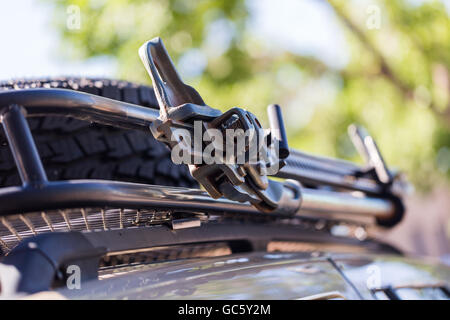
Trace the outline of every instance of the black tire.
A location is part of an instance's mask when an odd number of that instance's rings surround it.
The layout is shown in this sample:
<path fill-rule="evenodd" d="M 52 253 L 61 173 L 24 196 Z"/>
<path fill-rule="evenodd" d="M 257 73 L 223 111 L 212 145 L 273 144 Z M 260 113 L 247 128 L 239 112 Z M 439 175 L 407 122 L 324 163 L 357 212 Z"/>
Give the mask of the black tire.
<path fill-rule="evenodd" d="M 186 166 L 173 164 L 170 158 L 170 151 L 165 145 L 155 140 L 151 134 L 136 130 L 125 130 L 65 117 L 48 116 L 28 119 L 36 144 L 49 180 L 86 179 L 101 179 L 136 182 L 170 186 L 198 187 L 197 183 L 191 176 Z M 60 88 L 76 90 L 140 105 L 152 108 L 159 108 L 152 88 L 123 81 L 100 79 L 70 78 L 59 78 L 57 79 L 31 80 L 17 80 L 5 82 L 0 82 L 0 91 L 33 88 Z M 20 180 L 4 132 L 0 129 L 0 186 L 20 185 Z"/>

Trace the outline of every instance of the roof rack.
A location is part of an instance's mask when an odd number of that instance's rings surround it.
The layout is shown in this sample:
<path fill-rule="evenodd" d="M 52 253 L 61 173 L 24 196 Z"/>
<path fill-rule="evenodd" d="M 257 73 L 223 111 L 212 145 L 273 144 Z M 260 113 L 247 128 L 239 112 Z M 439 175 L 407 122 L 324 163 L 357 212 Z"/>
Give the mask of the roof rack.
<path fill-rule="evenodd" d="M 48 182 L 25 116 L 60 115 L 73 117 L 84 120 L 129 128 L 149 130 L 147 126 L 159 116 L 157 111 L 143 107 L 85 93 L 61 89 L 31 89 L 25 90 L 1 92 L 0 97 L 1 120 L 23 184 L 21 187 L 0 188 L 0 215 L 5 215 L 58 208 L 62 209 L 86 206 L 124 206 L 162 206 L 166 205 L 229 212 L 257 212 L 246 203 L 233 202 L 225 199 L 211 199 L 206 193 L 185 189 L 152 187 L 147 185 L 93 180 L 63 181 Z M 399 198 L 389 193 L 383 193 L 376 197 L 361 194 L 355 195 L 347 192 L 301 187 L 301 208 L 295 214 L 306 212 L 322 212 L 343 214 L 350 218 L 360 216 L 373 217 L 379 225 L 392 226 L 402 219 L 404 208 Z M 347 179 L 358 179 L 352 176 L 343 175 Z M 271 214 L 283 214 L 275 209 Z M 318 161 L 324 165 L 330 161 Z M 301 168 L 297 169 L 301 172 L 308 172 Z"/>
<path fill-rule="evenodd" d="M 227 215 L 289 219 L 298 218 L 304 222 L 309 220 L 351 221 L 361 224 L 376 220 L 379 224 L 392 225 L 399 221 L 403 213 L 401 201 L 389 195 L 373 197 L 371 193 L 357 195 L 332 189 L 311 188 L 301 187 L 301 209 L 289 216 L 284 212 L 261 213 L 249 204 L 232 201 L 223 198 L 213 199 L 204 191 L 191 189 L 99 180 L 48 181 L 26 120 L 26 116 L 60 115 L 127 128 L 149 130 L 148 125 L 158 117 L 157 111 L 143 107 L 79 92 L 61 89 L 32 89 L 0 92 L 0 107 L 1 119 L 23 186 L 0 188 L 0 213 L 1 221 L 20 243 L 3 258 L 2 264 L 16 267 L 19 276 L 2 282 L 2 291 L 11 286 L 22 292 L 34 292 L 47 289 L 56 282 L 64 281 L 65 277 L 60 270 L 68 264 L 76 264 L 83 267 L 83 280 L 96 278 L 99 258 L 107 253 L 146 248 L 155 246 L 224 241 L 228 243 L 233 252 L 263 250 L 269 240 L 308 241 L 361 244 L 359 240 L 334 237 L 327 231 L 323 233 L 300 226 L 287 226 L 269 223 L 258 223 L 251 219 L 244 223 L 232 223 L 225 220 L 220 223 L 176 220 L 172 215 L 170 227 L 163 223 L 157 226 L 123 226 L 124 207 L 137 210 L 152 209 L 199 213 L 220 216 Z M 48 226 L 41 235 L 27 216 L 34 212 L 45 212 L 51 210 L 67 210 L 81 207 L 82 218 L 81 223 L 86 225 L 86 232 L 79 232 L 75 223 L 71 229 L 71 220 L 63 213 L 68 232 L 57 232 L 48 217 L 42 216 Z M 90 228 L 89 212 L 84 209 L 97 207 L 103 210 L 107 208 L 119 209 L 119 228 L 104 228 L 100 231 Z M 8 224 L 8 218 L 21 214 L 22 221 L 27 227 L 26 231 L 16 230 L 12 224 Z M 308 159 L 322 167 L 334 165 L 327 159 Z M 352 165 L 342 162 L 335 169 L 351 169 Z M 367 242 L 367 248 L 379 248 L 379 243 Z M 105 227 L 104 212 L 99 217 Z M 306 172 L 305 168 L 297 168 L 302 172 Z"/>

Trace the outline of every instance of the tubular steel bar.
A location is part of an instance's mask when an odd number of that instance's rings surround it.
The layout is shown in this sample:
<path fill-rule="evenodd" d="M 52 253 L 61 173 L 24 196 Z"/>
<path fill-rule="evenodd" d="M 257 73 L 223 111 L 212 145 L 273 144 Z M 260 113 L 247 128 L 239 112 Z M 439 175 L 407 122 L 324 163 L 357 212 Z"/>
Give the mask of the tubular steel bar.
<path fill-rule="evenodd" d="M 273 104 L 268 106 L 267 110 L 269 119 L 271 132 L 278 141 L 279 143 L 279 156 L 282 160 L 289 156 L 289 150 L 286 132 L 285 129 L 280 106 L 276 104 Z"/>
<path fill-rule="evenodd" d="M 13 104 L 2 112 L 1 119 L 6 136 L 23 185 L 32 184 L 37 185 L 42 184 L 47 182 L 47 178 L 29 127 L 25 117 L 26 112 L 23 107 Z"/>
<path fill-rule="evenodd" d="M 301 209 L 319 212 L 327 212 L 353 214 L 363 213 L 366 215 L 384 218 L 393 213 L 394 207 L 390 201 L 380 198 L 372 198 L 365 196 L 359 196 L 348 193 L 336 192 L 324 190 L 302 188 L 302 200 Z"/>
<path fill-rule="evenodd" d="M 26 187 L 9 187 L 0 189 L 0 215 L 16 214 L 19 207 L 22 212 L 35 212 L 53 209 L 85 207 L 106 207 L 104 206 L 134 208 L 138 209 L 155 207 L 201 211 L 248 213 L 262 214 L 248 203 L 240 203 L 223 198 L 215 199 L 211 198 L 206 192 L 196 189 L 150 185 L 122 182 L 98 180 L 74 180 L 50 182 L 40 188 Z M 390 200 L 367 197 L 359 197 L 346 193 L 302 188 L 302 205 L 296 215 L 302 215 L 303 211 L 312 212 L 321 212 L 325 210 L 331 213 L 340 213 L 352 215 L 363 215 L 388 220 L 395 211 L 394 205 Z M 277 214 L 276 210 L 271 214 Z"/>
<path fill-rule="evenodd" d="M 141 106 L 110 99 L 103 97 L 75 91 L 63 89 L 28 89 L 24 90 L 19 90 L 0 92 L 0 109 L 13 104 L 17 104 L 26 108 L 28 116 L 38 116 L 57 115 L 77 118 L 77 119 L 101 123 L 114 126 L 119 126 L 127 128 L 148 130 L 148 125 L 156 119 L 159 115 L 159 111 Z"/>
<path fill-rule="evenodd" d="M 343 160 L 324 157 L 307 154 L 296 150 L 290 149 L 290 156 L 285 160 L 286 164 L 276 175 L 275 177 L 292 179 L 315 186 L 324 185 L 340 188 L 359 191 L 374 195 L 378 195 L 384 193 L 384 186 L 379 184 L 374 178 L 364 177 L 356 177 L 355 175 L 362 172 L 364 169 L 353 163 Z"/>

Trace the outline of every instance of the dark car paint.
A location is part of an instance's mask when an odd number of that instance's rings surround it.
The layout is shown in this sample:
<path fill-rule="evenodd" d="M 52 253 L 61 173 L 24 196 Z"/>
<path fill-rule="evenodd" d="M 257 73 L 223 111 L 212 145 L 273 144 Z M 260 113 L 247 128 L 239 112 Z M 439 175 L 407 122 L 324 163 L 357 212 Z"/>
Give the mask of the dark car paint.
<path fill-rule="evenodd" d="M 418 286 L 428 286 L 441 283 L 448 287 L 450 283 L 450 267 L 438 263 L 434 261 L 423 258 L 420 259 L 406 258 L 394 255 L 378 255 L 356 256 L 345 254 L 334 254 L 333 259 L 348 278 L 355 286 L 366 300 L 374 297 L 368 287 L 379 287 Z M 442 291 L 428 289 L 427 290 L 403 289 L 398 291 L 399 298 L 410 299 L 430 299 L 447 298 Z"/>
<path fill-rule="evenodd" d="M 338 292 L 348 299 L 370 299 L 374 298 L 367 286 L 371 280 L 373 270 L 378 270 L 383 284 L 395 285 L 415 283 L 425 283 L 448 282 L 450 278 L 450 268 L 438 265 L 422 263 L 396 255 L 332 254 L 312 252 L 313 253 L 251 253 L 212 258 L 204 258 L 118 268 L 102 271 L 99 280 L 83 283 L 80 290 L 63 289 L 58 291 L 67 298 L 78 299 L 242 299 L 294 299 L 305 298 L 330 292 Z"/>

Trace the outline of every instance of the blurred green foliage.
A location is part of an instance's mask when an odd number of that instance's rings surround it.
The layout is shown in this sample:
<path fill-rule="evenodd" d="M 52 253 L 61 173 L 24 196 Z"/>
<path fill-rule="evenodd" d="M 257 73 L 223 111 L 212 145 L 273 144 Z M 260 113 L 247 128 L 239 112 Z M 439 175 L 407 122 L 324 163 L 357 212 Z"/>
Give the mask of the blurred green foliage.
<path fill-rule="evenodd" d="M 346 133 L 347 126 L 354 122 L 362 124 L 374 135 L 388 163 L 405 171 L 413 182 L 423 190 L 450 175 L 450 24 L 449 13 L 440 1 L 379 0 L 375 1 L 329 1 L 327 5 L 332 8 L 344 33 L 350 55 L 348 63 L 342 68 L 330 67 L 313 56 L 274 47 L 249 31 L 248 22 L 252 12 L 248 2 L 237 0 L 188 1 L 176 0 L 61 0 L 55 6 L 55 18 L 62 36 L 64 50 L 78 59 L 101 55 L 111 55 L 118 59 L 118 77 L 128 80 L 149 83 L 149 79 L 138 57 L 137 50 L 146 41 L 156 36 L 161 37 L 177 65 L 181 64 L 202 71 L 185 79 L 198 90 L 209 105 L 224 109 L 234 106 L 243 106 L 265 120 L 265 105 L 278 102 L 284 109 L 292 146 L 311 152 L 359 161 Z M 66 27 L 68 5 L 78 5 L 81 13 L 81 30 L 71 30 Z M 368 6 L 374 4 L 380 8 L 381 27 L 373 29 L 367 28 Z M 294 28 L 284 32 L 297 32 Z"/>

